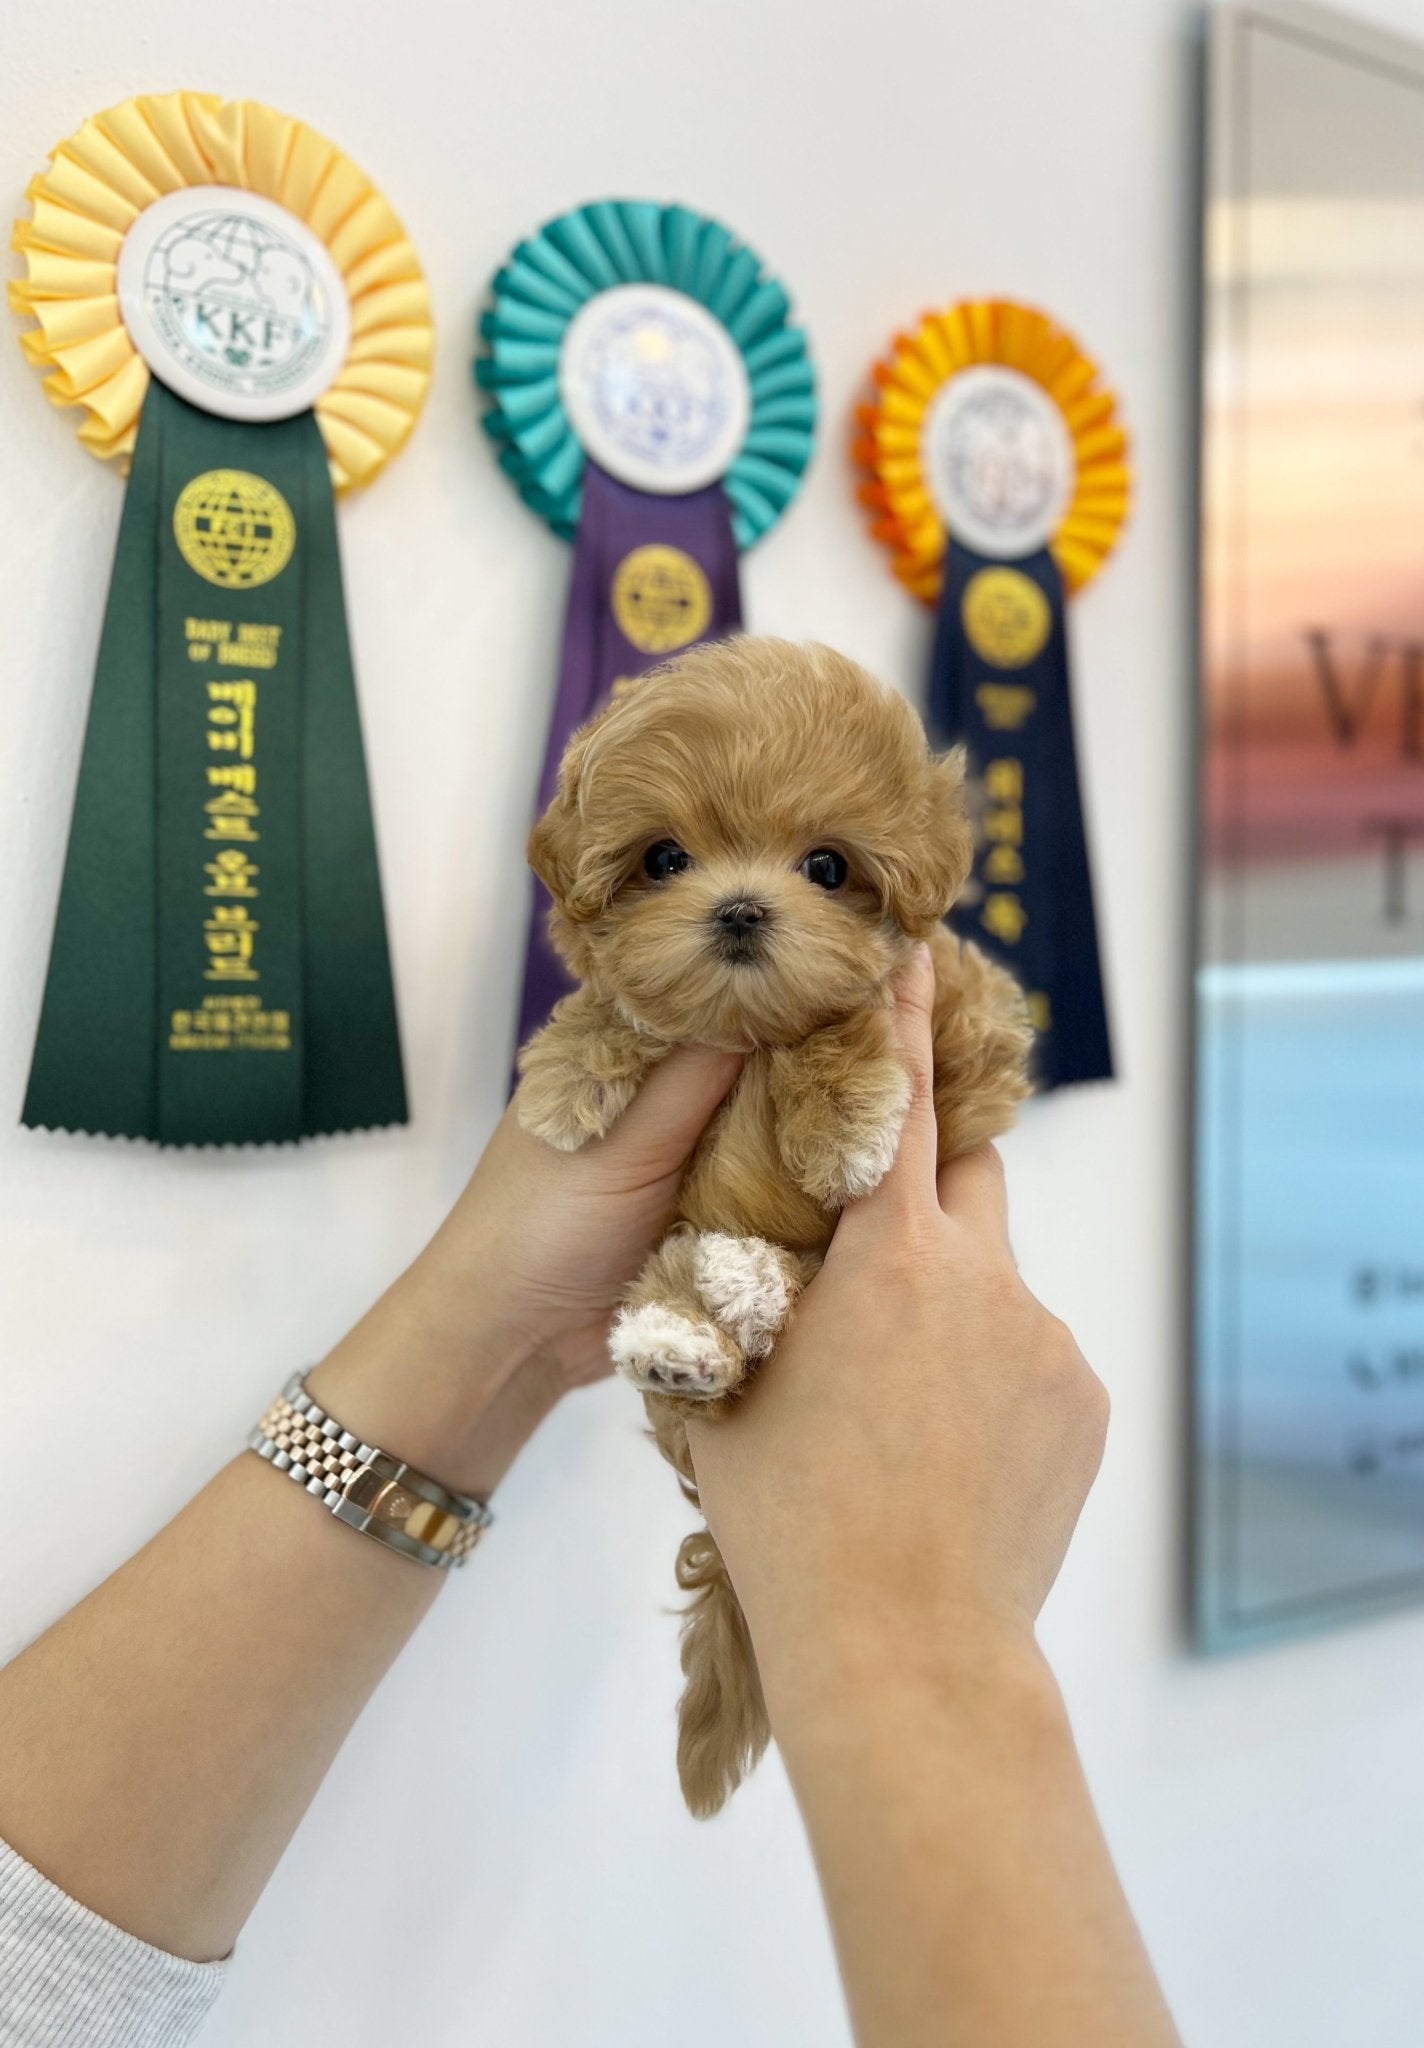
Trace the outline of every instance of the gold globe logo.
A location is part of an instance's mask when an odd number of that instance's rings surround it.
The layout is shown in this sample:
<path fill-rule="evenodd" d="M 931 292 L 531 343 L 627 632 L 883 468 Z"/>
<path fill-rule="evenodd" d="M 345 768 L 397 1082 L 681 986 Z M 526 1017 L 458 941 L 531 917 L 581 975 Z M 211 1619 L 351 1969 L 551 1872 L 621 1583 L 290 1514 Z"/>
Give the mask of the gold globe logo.
<path fill-rule="evenodd" d="M 1049 604 L 1038 584 L 1018 570 L 996 567 L 978 571 L 967 584 L 961 603 L 963 624 L 972 648 L 985 660 L 999 668 L 1012 669 L 1026 665 L 1044 648 L 1052 624 Z"/>
<path fill-rule="evenodd" d="M 175 538 L 183 558 L 197 574 L 215 585 L 236 589 L 255 588 L 277 577 L 290 559 L 297 531 L 290 508 L 280 493 L 261 476 L 237 470 L 216 470 L 199 475 L 186 485 L 176 503 L 173 522 Z"/>
<path fill-rule="evenodd" d="M 658 654 L 671 652 L 692 643 L 704 633 L 712 614 L 712 597 L 709 582 L 699 565 L 682 551 L 663 545 L 648 545 L 632 550 L 617 567 L 610 592 L 614 618 L 629 643 L 642 652 Z"/>

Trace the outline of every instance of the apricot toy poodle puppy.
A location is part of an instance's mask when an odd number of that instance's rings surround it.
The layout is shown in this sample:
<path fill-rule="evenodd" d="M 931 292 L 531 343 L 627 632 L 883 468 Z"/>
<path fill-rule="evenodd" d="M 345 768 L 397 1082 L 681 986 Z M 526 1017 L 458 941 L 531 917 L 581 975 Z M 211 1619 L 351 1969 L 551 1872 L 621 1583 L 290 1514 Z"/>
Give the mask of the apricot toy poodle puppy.
<path fill-rule="evenodd" d="M 910 1091 L 889 1030 L 890 982 L 918 939 L 929 941 L 935 969 L 935 1101 L 942 1161 L 1004 1132 L 1026 1090 L 1031 1028 L 1013 979 L 942 923 L 971 869 L 962 752 L 933 756 L 910 704 L 831 649 L 748 637 L 698 648 L 646 677 L 571 739 L 554 799 L 532 834 L 529 860 L 551 895 L 550 936 L 580 984 L 521 1052 L 518 1114 L 526 1130 L 571 1150 L 606 1133 L 652 1067 L 682 1041 L 744 1051 L 741 1075 L 695 1151 L 670 1230 L 630 1290 L 609 1337 L 615 1368 L 641 1391 L 658 1446 L 696 1500 L 684 1420 L 694 1406 L 725 1404 L 768 1358 L 827 1247 L 842 1205 L 874 1188 L 892 1162 Z M 678 1761 L 683 1792 L 694 1814 L 714 1813 L 766 1747 L 769 1730 L 748 1630 L 713 1538 L 703 1529 L 681 1545 L 678 1582 L 694 1596 L 684 1619 Z"/>

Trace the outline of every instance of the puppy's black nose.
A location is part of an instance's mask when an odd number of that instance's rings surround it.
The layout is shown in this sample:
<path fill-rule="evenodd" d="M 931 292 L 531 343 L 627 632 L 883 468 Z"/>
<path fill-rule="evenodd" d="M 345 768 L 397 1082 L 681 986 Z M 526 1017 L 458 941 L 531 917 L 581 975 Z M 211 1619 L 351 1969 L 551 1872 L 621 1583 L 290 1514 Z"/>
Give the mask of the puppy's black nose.
<path fill-rule="evenodd" d="M 756 929 L 767 917 L 768 913 L 766 905 L 751 900 L 737 899 L 724 902 L 715 909 L 714 916 L 719 926 L 727 933 L 739 937 L 751 937 Z"/>

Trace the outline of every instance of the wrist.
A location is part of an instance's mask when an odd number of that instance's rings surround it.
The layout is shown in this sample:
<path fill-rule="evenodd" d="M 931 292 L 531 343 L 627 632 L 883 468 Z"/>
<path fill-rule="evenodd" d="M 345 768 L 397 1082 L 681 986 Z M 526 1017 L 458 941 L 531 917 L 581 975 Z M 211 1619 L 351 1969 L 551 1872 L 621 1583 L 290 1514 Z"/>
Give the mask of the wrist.
<path fill-rule="evenodd" d="M 948 1619 L 919 1617 L 898 1627 L 879 1616 L 872 1625 L 825 1633 L 762 1670 L 771 1722 L 792 1777 L 830 1762 L 838 1772 L 856 1763 L 894 1767 L 897 1758 L 912 1762 L 917 1746 L 940 1729 L 954 1729 L 956 1741 L 964 1741 L 972 1730 L 993 1730 L 1010 1723 L 1046 1727 L 1062 1719 L 1064 1711 L 1056 1680 L 1030 1628 L 976 1615 Z"/>
<path fill-rule="evenodd" d="M 426 1252 L 308 1376 L 312 1395 L 347 1427 L 417 1467 L 453 1490 L 485 1498 L 564 1391 L 557 1358 L 496 1301 L 458 1301 Z"/>

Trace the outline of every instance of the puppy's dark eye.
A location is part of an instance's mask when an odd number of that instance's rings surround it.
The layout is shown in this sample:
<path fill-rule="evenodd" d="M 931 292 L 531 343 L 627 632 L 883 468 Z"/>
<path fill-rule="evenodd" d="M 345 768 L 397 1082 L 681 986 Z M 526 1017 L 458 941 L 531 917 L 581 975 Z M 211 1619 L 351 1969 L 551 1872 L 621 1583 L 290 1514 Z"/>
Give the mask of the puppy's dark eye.
<path fill-rule="evenodd" d="M 665 881 L 687 869 L 692 863 L 688 853 L 674 841 L 662 840 L 649 847 L 643 858 L 643 867 L 646 874 L 655 881 Z"/>
<path fill-rule="evenodd" d="M 837 890 L 845 882 L 848 870 L 844 856 L 835 849 L 816 849 L 808 854 L 801 864 L 800 872 L 814 885 L 828 891 Z"/>

